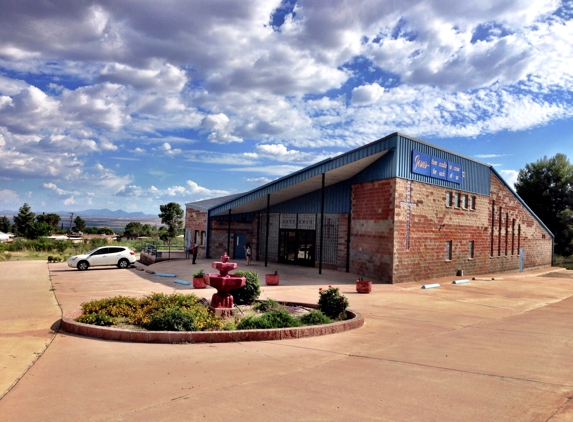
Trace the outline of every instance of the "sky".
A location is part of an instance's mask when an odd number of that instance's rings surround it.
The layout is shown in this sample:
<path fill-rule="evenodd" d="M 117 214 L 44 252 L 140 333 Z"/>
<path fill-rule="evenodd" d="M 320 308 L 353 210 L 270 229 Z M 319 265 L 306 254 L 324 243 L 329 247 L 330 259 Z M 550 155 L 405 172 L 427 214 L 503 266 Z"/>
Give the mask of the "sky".
<path fill-rule="evenodd" d="M 202 1 L 112 0 L 2 0 L 0 7 L 0 209 L 18 210 L 26 201 L 35 213 L 109 208 L 157 215 L 160 204 L 189 202 L 248 191 L 321 160 L 338 155 L 398 131 L 493 166 L 512 185 L 525 165 L 560 152 L 573 159 L 573 0 L 483 0 L 471 2 L 444 0 L 328 0 L 206 0 Z"/>

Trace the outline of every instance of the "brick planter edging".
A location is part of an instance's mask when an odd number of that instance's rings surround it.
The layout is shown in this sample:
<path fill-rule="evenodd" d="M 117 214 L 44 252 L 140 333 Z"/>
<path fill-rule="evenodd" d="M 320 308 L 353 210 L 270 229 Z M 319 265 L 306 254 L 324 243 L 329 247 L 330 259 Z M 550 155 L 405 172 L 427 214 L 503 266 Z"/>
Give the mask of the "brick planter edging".
<path fill-rule="evenodd" d="M 329 324 L 310 326 L 273 329 L 242 330 L 228 331 L 208 331 L 186 332 L 162 331 L 138 331 L 91 325 L 74 321 L 78 316 L 82 315 L 82 311 L 76 311 L 61 318 L 61 330 L 68 333 L 73 334 L 107 340 L 146 343 L 215 343 L 236 342 L 281 340 L 319 336 L 338 333 L 359 328 L 364 325 L 364 319 L 361 314 L 347 309 L 348 319 Z M 289 304 L 304 306 L 315 309 L 318 305 L 291 302 Z"/>

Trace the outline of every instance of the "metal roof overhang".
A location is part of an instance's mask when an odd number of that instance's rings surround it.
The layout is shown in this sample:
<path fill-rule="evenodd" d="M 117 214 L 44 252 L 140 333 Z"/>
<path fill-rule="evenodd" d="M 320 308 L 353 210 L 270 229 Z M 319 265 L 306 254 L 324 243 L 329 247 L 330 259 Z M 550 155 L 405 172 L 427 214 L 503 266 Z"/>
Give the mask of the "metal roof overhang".
<path fill-rule="evenodd" d="M 220 205 L 216 206 L 209 210 L 209 216 L 226 215 L 231 209 L 231 214 L 236 214 L 260 211 L 267 208 L 267 195 L 270 194 L 270 205 L 272 206 L 320 189 L 322 185 L 322 174 L 321 167 L 327 168 L 332 159 L 328 159 L 322 162 L 293 174 L 277 180 Z M 385 150 L 325 171 L 325 187 L 350 179 L 386 154 L 390 150 Z M 293 180 L 289 186 L 289 179 Z"/>

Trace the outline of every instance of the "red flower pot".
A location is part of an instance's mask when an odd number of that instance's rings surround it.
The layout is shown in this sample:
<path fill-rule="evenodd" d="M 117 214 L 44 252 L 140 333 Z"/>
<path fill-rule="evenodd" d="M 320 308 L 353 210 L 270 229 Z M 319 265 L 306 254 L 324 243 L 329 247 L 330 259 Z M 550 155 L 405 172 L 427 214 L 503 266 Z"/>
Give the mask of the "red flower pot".
<path fill-rule="evenodd" d="M 266 274 L 266 284 L 269 285 L 278 285 L 279 283 L 279 275 L 277 274 Z"/>
<path fill-rule="evenodd" d="M 205 288 L 206 288 L 204 277 L 193 277 L 193 287 L 198 289 Z"/>
<path fill-rule="evenodd" d="M 359 293 L 370 293 L 372 288 L 372 281 L 363 281 L 357 280 L 356 283 L 356 291 Z"/>

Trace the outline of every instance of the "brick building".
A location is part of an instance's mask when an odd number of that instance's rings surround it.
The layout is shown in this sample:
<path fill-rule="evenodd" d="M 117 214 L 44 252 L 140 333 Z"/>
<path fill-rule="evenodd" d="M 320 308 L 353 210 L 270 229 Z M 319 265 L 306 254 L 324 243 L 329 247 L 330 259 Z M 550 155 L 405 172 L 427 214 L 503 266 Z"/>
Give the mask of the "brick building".
<path fill-rule="evenodd" d="M 217 257 L 227 251 L 234 260 L 244 259 L 244 243 L 251 243 L 255 261 L 284 263 L 314 267 L 320 272 L 325 268 L 355 273 L 378 282 L 394 283 L 456 275 L 462 273 L 466 276 L 547 266 L 552 264 L 553 234 L 496 172 L 493 167 L 439 148 L 399 133 L 394 134 L 336 157 L 330 158 L 244 194 L 186 204 L 186 239 L 204 246 L 201 257 Z"/>

